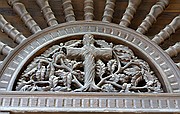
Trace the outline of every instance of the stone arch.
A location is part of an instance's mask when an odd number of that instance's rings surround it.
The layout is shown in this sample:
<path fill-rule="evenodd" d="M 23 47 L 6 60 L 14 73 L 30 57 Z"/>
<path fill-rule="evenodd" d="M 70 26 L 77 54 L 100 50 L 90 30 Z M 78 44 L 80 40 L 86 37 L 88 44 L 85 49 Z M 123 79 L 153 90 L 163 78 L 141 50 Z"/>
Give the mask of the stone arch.
<path fill-rule="evenodd" d="M 169 113 L 179 112 L 180 104 L 179 98 L 180 88 L 180 80 L 179 63 L 175 64 L 171 57 L 178 55 L 180 51 L 179 42 L 165 50 L 162 49 L 160 44 L 179 28 L 179 16 L 177 16 L 162 30 L 152 38 L 145 34 L 156 20 L 158 16 L 162 13 L 169 4 L 169 0 L 157 1 L 151 8 L 149 13 L 138 27 L 136 31 L 129 27 L 130 24 L 137 9 L 141 2 L 141 0 L 129 0 L 127 8 L 119 23 L 113 21 L 113 13 L 119 12 L 115 7 L 122 1 L 108 0 L 104 1 L 84 0 L 84 20 L 78 20 L 78 18 L 73 10 L 73 5 L 79 4 L 73 0 L 60 0 L 64 14 L 65 22 L 59 24 L 51 8 L 48 0 L 36 0 L 37 4 L 40 8 L 49 27 L 42 29 L 36 22 L 26 8 L 23 3 L 27 3 L 27 1 L 11 0 L 7 0 L 8 3 L 22 20 L 32 34 L 28 37 L 26 37 L 17 30 L 0 15 L 0 29 L 7 34 L 19 46 L 13 48 L 0 41 L 0 53 L 8 56 L 2 61 L 0 61 L 0 111 L 6 112 L 28 112 L 26 113 L 35 112 L 33 113 L 44 112 L 48 113 L 51 112 L 109 112 L 125 112 L 129 113 L 140 112 L 171 112 Z M 81 70 L 84 77 L 77 80 L 84 79 L 78 84 L 84 89 L 79 89 L 82 91 L 74 91 L 80 88 L 75 88 L 70 85 L 66 91 L 55 91 L 50 89 L 38 92 L 33 89 L 25 91 L 20 91 L 16 89 L 18 82 L 22 82 L 21 77 L 31 63 L 35 59 L 43 54 L 53 46 L 56 45 L 60 46 L 60 43 L 70 43 L 73 39 L 81 42 L 76 46 L 63 45 L 62 50 L 65 49 L 63 54 L 68 56 L 68 48 L 84 48 L 83 52 L 74 55 L 80 56 L 84 56 L 77 60 L 72 58 L 76 62 L 81 62 Z M 114 57 L 114 46 L 121 47 L 126 47 L 125 51 L 120 50 L 118 53 L 127 53 L 133 56 L 130 61 L 121 64 L 124 69 L 130 64 L 129 71 L 136 68 L 141 70 L 137 73 L 132 74 L 134 75 L 127 74 L 130 78 L 128 82 L 118 81 L 118 83 L 107 77 L 111 77 L 111 70 L 107 70 L 110 59 L 103 61 L 107 57 L 97 57 L 101 52 L 101 48 L 104 55 L 113 56 L 110 60 L 119 60 Z M 145 76 L 145 74 L 140 74 L 142 70 L 149 71 L 138 63 L 142 63 L 146 66 L 150 66 L 149 75 L 151 77 L 151 70 L 156 77 L 156 79 L 152 81 L 159 81 L 162 91 L 154 91 L 153 87 L 158 87 L 157 85 L 148 87 L 148 84 L 152 78 L 147 82 L 143 80 L 143 84 L 132 85 L 132 79 L 137 76 L 137 78 Z M 106 67 L 102 77 L 98 77 L 86 79 L 85 76 L 92 76 L 92 72 L 88 72 L 89 66 L 93 72 L 93 77 L 96 72 L 97 60 L 101 60 L 102 64 Z M 94 6 L 98 6 L 92 3 L 104 3 L 104 10 L 101 22 L 99 19 L 94 20 L 100 16 L 94 10 Z M 114 89 L 117 91 L 104 91 L 102 85 L 99 92 L 94 90 L 101 81 L 101 79 L 107 81 L 104 85 L 110 90 Z M 87 34 L 94 36 L 93 43 L 89 41 L 83 44 L 83 37 Z M 91 59 L 90 65 L 85 65 L 84 62 L 87 58 Z M 84 80 L 93 80 L 94 78 L 95 81 L 86 86 L 86 82 Z M 72 83 L 76 77 L 69 76 L 64 76 L 67 78 L 71 78 Z M 120 66 L 116 65 L 114 69 L 118 70 Z M 122 70 L 118 75 L 125 74 Z M 146 88 L 146 91 L 141 91 L 142 88 Z M 91 57 L 85 55 L 84 53 L 88 53 Z M 134 86 L 138 90 L 132 90 Z M 44 81 L 49 83 L 49 79 Z M 149 93 L 148 89 L 153 90 Z M 69 88 L 73 91 L 67 91 Z M 40 88 L 45 85 L 41 84 Z M 99 40 L 101 43 L 97 44 Z M 89 48 L 86 47 L 90 44 Z M 127 54 L 125 57 L 129 57 Z M 22 80 L 26 82 L 28 80 Z M 47 68 L 43 66 L 42 68 Z M 113 70 L 113 75 L 115 74 Z M 31 86 L 31 84 L 26 85 Z"/>

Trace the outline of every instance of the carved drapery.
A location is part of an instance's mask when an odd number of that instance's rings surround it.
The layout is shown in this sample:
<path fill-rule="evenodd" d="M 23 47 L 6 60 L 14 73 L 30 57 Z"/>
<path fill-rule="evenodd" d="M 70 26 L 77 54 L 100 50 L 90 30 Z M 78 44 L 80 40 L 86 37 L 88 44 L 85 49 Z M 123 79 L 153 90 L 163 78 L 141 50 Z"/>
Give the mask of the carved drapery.
<path fill-rule="evenodd" d="M 95 40 L 93 34 L 85 34 L 82 40 L 72 40 L 62 43 L 58 45 L 54 45 L 39 56 L 34 58 L 34 59 L 27 67 L 25 71 L 21 74 L 16 86 L 16 91 L 64 91 L 87 92 L 151 92 L 162 92 L 161 85 L 158 79 L 150 68 L 147 62 L 135 56 L 131 49 L 124 45 L 114 45 L 113 43 L 109 43 L 104 40 Z"/>

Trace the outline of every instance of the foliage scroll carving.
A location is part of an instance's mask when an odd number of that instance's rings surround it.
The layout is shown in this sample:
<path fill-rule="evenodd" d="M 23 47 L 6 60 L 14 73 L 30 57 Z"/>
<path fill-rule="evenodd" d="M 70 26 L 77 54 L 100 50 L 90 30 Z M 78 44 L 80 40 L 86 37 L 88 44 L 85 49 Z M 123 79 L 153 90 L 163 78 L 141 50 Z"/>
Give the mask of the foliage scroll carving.
<path fill-rule="evenodd" d="M 161 85 L 158 79 L 150 68 L 147 62 L 135 56 L 131 49 L 124 45 L 114 45 L 113 43 L 109 43 L 104 40 L 95 40 L 93 34 L 85 34 L 82 40 L 71 40 L 64 43 L 60 43 L 59 45 L 54 45 L 39 56 L 34 58 L 34 59 L 21 74 L 16 85 L 15 91 L 52 91 L 75 92 L 130 92 L 134 93 L 139 92 L 145 92 L 149 93 L 156 92 L 163 92 Z"/>

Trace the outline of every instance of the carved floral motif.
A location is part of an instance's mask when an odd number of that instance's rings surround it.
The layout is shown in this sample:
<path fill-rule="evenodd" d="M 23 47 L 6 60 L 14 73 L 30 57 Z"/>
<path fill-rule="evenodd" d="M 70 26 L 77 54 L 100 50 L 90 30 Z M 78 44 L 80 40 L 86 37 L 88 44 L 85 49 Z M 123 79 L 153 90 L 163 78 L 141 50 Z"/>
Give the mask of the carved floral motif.
<path fill-rule="evenodd" d="M 70 91 L 79 92 L 150 92 L 162 92 L 161 84 L 158 79 L 150 68 L 147 62 L 143 60 L 138 58 L 134 55 L 133 51 L 126 46 L 122 45 L 114 45 L 103 40 L 94 40 L 93 35 L 89 34 L 84 35 L 83 40 L 71 40 L 64 43 L 60 43 L 60 45 L 55 45 L 47 50 L 42 54 L 34 59 L 27 67 L 25 71 L 21 74 L 16 86 L 16 91 L 61 91 L 72 92 Z"/>

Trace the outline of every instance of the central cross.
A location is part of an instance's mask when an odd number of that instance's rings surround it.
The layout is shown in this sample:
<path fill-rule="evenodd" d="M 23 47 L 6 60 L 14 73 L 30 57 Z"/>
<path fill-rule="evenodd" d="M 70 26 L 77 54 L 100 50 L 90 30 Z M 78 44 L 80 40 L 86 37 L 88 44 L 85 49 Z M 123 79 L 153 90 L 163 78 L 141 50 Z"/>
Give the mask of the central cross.
<path fill-rule="evenodd" d="M 111 59 L 112 57 L 112 48 L 98 48 L 94 46 L 95 41 L 93 37 L 93 35 L 89 34 L 85 34 L 83 38 L 83 47 L 81 48 L 70 47 L 66 47 L 65 46 L 66 50 L 67 57 L 76 58 L 80 58 L 84 60 L 83 65 L 84 63 L 84 70 L 85 74 L 84 81 L 84 85 L 82 88 L 75 90 L 78 91 L 97 91 L 101 89 L 95 84 L 95 66 L 96 68 L 95 60 L 102 58 L 106 60 Z"/>

